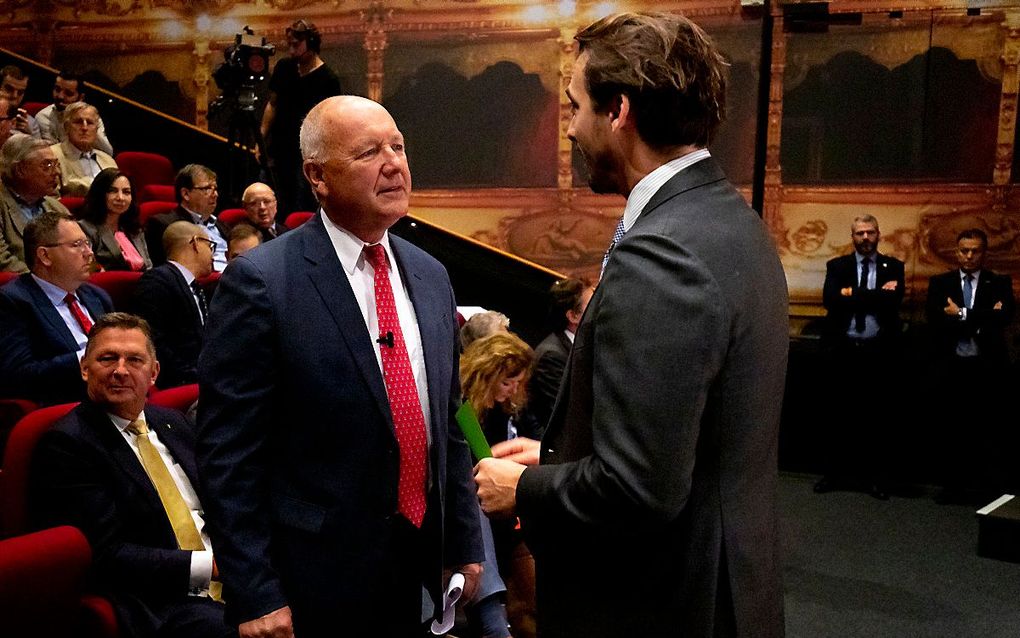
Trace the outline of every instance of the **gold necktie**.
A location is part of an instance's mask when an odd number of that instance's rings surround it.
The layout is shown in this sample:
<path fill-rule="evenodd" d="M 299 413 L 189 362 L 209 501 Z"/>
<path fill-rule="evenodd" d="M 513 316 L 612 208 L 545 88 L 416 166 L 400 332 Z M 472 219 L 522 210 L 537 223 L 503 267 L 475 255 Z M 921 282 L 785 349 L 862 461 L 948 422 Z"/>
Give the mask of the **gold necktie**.
<path fill-rule="evenodd" d="M 169 471 L 149 437 L 146 423 L 140 420 L 135 420 L 128 425 L 127 430 L 135 435 L 142 464 L 160 498 L 172 527 L 180 549 L 192 551 L 204 551 L 205 547 L 190 511 Z M 215 600 L 221 600 L 220 590 L 221 584 L 213 580 L 210 584 L 210 596 Z"/>

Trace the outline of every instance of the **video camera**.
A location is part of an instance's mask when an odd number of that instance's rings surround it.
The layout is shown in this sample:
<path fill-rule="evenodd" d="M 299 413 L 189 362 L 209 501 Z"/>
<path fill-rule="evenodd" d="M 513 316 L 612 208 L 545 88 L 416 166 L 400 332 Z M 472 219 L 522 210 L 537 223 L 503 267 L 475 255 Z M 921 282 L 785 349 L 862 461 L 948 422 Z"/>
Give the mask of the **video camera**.
<path fill-rule="evenodd" d="M 240 110 L 255 111 L 256 91 L 259 84 L 265 80 L 269 64 L 269 58 L 275 54 L 275 46 L 267 43 L 265 37 L 258 38 L 246 24 L 240 33 L 236 34 L 234 43 L 225 48 L 224 53 L 225 62 L 219 65 L 211 75 L 223 93 L 213 102 L 212 107 L 233 106 Z"/>

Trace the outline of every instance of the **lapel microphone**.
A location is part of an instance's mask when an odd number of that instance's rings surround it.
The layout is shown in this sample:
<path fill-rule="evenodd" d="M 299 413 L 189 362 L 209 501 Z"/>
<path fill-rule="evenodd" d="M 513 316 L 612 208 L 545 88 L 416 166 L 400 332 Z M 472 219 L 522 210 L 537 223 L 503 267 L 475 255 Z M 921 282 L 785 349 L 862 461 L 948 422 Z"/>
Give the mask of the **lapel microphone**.
<path fill-rule="evenodd" d="M 392 348 L 394 347 L 394 336 L 392 331 L 387 331 L 384 335 L 380 335 L 376 342 L 387 347 Z"/>

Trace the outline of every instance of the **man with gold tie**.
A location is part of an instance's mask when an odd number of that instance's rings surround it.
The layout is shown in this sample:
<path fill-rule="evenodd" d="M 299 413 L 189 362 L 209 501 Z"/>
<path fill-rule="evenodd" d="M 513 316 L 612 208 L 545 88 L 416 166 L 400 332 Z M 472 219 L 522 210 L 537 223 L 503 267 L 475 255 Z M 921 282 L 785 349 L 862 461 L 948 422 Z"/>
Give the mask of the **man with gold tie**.
<path fill-rule="evenodd" d="M 216 563 L 204 527 L 204 510 L 195 491 L 194 433 L 192 424 L 178 411 L 144 404 L 160 370 L 147 322 L 127 313 L 109 313 L 94 323 L 81 365 L 81 374 L 87 385 L 89 397 L 43 435 L 32 458 L 29 507 L 38 528 L 69 524 L 83 530 L 93 549 L 93 581 L 115 606 L 122 636 L 181 636 L 205 638 L 235 636 L 235 631 L 224 623 Z"/>

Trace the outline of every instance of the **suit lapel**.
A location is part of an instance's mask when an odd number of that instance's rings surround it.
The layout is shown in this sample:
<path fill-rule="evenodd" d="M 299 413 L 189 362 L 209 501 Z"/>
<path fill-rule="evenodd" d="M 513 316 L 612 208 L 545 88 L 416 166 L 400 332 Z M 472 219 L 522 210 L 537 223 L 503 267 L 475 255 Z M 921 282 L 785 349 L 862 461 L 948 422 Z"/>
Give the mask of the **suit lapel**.
<path fill-rule="evenodd" d="M 3 187 L 0 192 L 7 201 L 7 208 L 14 229 L 20 237 L 23 237 L 24 229 L 27 224 L 27 220 L 22 212 L 18 202 L 7 188 Z"/>
<path fill-rule="evenodd" d="M 368 333 L 360 308 L 323 224 L 320 213 L 293 233 L 301 231 L 301 238 L 304 245 L 302 255 L 309 263 L 308 275 L 323 304 L 333 319 L 338 333 L 346 344 L 357 369 L 361 372 L 382 414 L 392 428 L 390 412 L 384 383 L 375 354 L 372 337 Z"/>
<path fill-rule="evenodd" d="M 77 351 L 78 345 L 71 332 L 50 300 L 30 275 L 25 275 L 24 279 L 28 293 L 32 298 L 32 303 L 50 327 L 52 331 L 65 345 L 72 352 Z"/>
<path fill-rule="evenodd" d="M 166 267 L 174 284 L 178 289 L 178 294 L 182 300 L 187 300 L 189 309 L 188 313 L 191 319 L 193 325 L 198 327 L 201 333 L 202 320 L 192 291 L 182 273 L 172 264 L 167 264 Z"/>
<path fill-rule="evenodd" d="M 725 179 L 725 176 L 718 164 L 712 157 L 707 157 L 682 170 L 664 184 L 651 198 L 638 218 L 638 222 L 664 203 L 681 194 L 704 185 Z"/>
<path fill-rule="evenodd" d="M 106 313 L 106 308 L 102 305 L 101 297 L 88 287 L 88 284 L 83 284 L 77 291 L 78 296 L 94 320 L 98 320 L 102 315 Z"/>
<path fill-rule="evenodd" d="M 184 439 L 184 433 L 173 427 L 166 419 L 162 419 L 150 410 L 145 410 L 147 425 L 151 431 L 155 431 L 158 438 L 168 449 L 176 464 L 180 466 L 193 486 L 197 484 L 197 471 L 192 450 Z"/>

